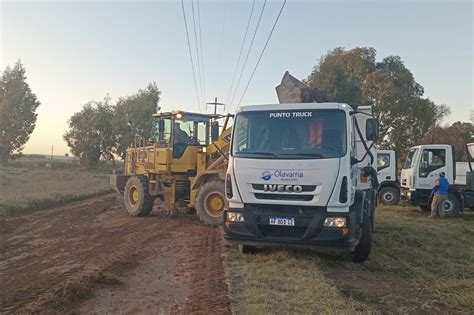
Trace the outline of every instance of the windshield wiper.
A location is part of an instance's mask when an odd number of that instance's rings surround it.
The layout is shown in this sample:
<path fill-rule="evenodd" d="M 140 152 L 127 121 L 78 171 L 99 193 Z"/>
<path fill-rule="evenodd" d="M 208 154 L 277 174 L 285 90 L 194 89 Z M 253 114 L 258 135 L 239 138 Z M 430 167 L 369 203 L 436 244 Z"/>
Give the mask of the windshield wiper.
<path fill-rule="evenodd" d="M 237 152 L 237 154 L 251 154 L 260 155 L 271 156 L 277 158 L 277 155 L 273 153 L 269 152 L 257 151 L 243 151 L 245 152 L 240 151 L 242 152 Z"/>

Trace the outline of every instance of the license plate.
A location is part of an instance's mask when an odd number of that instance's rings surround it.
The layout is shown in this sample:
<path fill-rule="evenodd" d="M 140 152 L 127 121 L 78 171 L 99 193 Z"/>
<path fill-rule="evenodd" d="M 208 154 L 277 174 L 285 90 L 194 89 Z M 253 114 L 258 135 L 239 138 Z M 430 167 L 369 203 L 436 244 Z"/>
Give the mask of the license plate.
<path fill-rule="evenodd" d="M 293 217 L 286 217 L 274 216 L 270 216 L 269 219 L 269 224 L 271 225 L 290 226 L 294 226 L 295 224 L 295 218 Z"/>

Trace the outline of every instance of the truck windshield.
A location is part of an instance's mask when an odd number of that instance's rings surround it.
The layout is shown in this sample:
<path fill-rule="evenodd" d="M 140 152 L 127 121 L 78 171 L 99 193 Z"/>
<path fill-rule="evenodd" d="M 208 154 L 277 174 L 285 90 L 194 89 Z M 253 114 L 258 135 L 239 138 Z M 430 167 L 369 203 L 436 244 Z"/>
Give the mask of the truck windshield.
<path fill-rule="evenodd" d="M 407 157 L 403 166 L 403 169 L 408 169 L 412 168 L 417 155 L 418 149 L 411 149 L 408 154 Z"/>
<path fill-rule="evenodd" d="M 237 114 L 234 127 L 232 154 L 238 157 L 242 157 L 266 159 L 322 159 L 343 157 L 346 153 L 347 142 L 346 127 L 346 113 L 341 110 L 308 110 L 260 111 L 244 112 Z"/>

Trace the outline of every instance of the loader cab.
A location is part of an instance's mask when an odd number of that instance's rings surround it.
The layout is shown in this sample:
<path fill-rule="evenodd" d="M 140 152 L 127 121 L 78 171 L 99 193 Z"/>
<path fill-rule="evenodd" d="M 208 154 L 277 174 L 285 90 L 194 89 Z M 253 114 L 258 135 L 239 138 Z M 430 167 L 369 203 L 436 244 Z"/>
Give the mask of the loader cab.
<path fill-rule="evenodd" d="M 172 153 L 173 159 L 181 159 L 189 147 L 193 150 L 198 150 L 203 147 L 208 147 L 210 140 L 210 123 L 212 118 L 211 115 L 184 112 L 178 111 L 180 112 L 170 112 L 155 114 L 155 126 L 156 133 L 154 139 L 158 147 L 167 148 L 172 148 Z"/>

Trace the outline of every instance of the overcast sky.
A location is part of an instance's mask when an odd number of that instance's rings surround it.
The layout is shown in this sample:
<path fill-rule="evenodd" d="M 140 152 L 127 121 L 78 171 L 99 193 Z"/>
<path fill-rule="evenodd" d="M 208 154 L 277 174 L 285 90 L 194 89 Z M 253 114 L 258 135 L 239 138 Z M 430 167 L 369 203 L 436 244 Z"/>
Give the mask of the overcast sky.
<path fill-rule="evenodd" d="M 55 146 L 55 154 L 65 154 L 68 149 L 62 138 L 67 126 L 67 119 L 89 101 L 102 99 L 108 93 L 112 99 L 132 94 L 152 81 L 156 81 L 162 93 L 161 107 L 165 110 L 180 109 L 194 111 L 198 109 L 180 1 L 118 1 L 82 2 L 65 1 L 37 2 L 1 1 L 0 6 L 0 69 L 12 64 L 20 58 L 27 70 L 28 82 L 41 102 L 37 126 L 25 148 L 25 153 L 50 153 L 51 145 Z M 470 112 L 473 108 L 473 6 L 472 1 L 288 1 L 255 75 L 243 100 L 246 104 L 270 103 L 277 102 L 275 88 L 286 70 L 298 78 L 305 78 L 321 56 L 336 47 L 353 48 L 359 46 L 371 46 L 376 48 L 378 61 L 389 55 L 400 55 L 417 80 L 425 89 L 425 95 L 437 103 L 449 105 L 453 113 L 445 122 L 468 121 Z M 226 101 L 239 54 L 253 0 L 201 1 L 199 5 L 202 38 L 203 72 L 206 101 L 212 101 L 216 95 L 221 101 Z M 268 0 L 256 38 L 233 103 L 238 102 L 280 8 L 283 0 Z M 263 3 L 259 0 L 255 5 L 255 9 L 242 59 L 244 58 Z M 191 42 L 194 46 L 194 34 L 191 1 L 184 0 Z M 197 71 L 196 51 L 192 45 L 195 65 Z M 196 20 L 198 12 L 197 0 L 194 4 Z"/>

